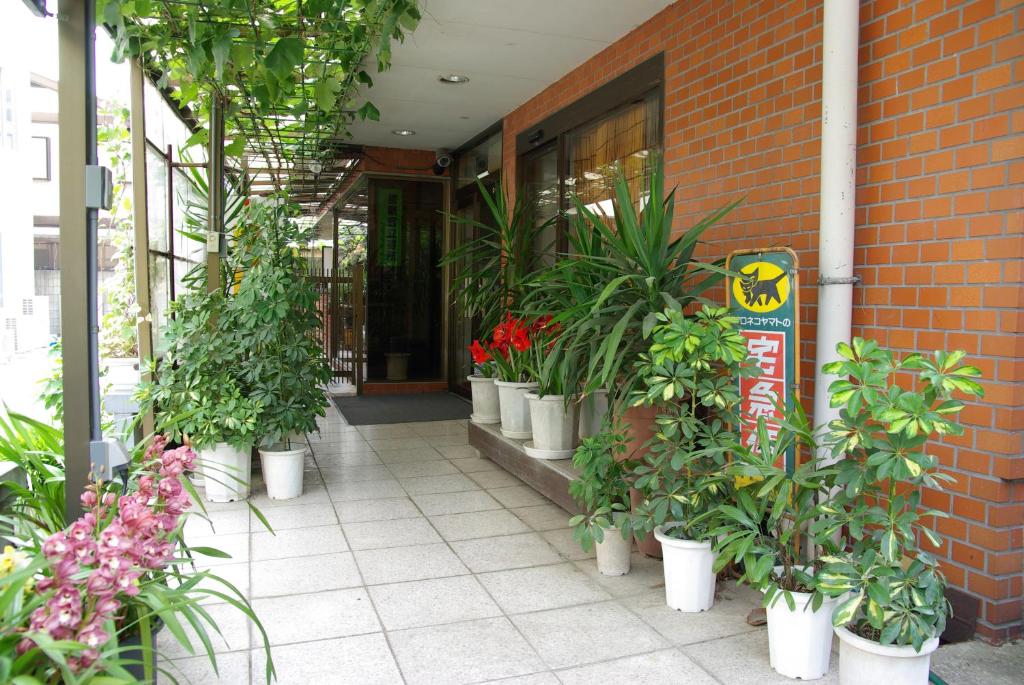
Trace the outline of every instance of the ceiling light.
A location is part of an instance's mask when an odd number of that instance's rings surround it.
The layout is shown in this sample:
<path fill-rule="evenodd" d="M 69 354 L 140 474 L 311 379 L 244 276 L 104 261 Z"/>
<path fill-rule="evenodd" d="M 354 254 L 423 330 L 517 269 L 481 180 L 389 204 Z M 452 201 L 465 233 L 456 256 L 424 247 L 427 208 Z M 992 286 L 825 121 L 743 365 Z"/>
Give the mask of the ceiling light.
<path fill-rule="evenodd" d="M 415 131 L 408 129 L 392 129 L 392 134 L 399 136 L 410 136 L 415 135 Z"/>
<path fill-rule="evenodd" d="M 448 84 L 463 84 L 469 82 L 470 78 L 468 76 L 457 74 L 446 74 L 439 77 L 440 82 Z"/>

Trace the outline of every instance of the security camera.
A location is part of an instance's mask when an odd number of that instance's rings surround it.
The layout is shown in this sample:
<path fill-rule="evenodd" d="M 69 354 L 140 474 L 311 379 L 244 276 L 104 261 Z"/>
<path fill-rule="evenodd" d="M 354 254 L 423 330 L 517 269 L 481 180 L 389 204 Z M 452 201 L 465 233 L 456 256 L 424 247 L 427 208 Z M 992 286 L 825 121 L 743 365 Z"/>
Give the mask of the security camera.
<path fill-rule="evenodd" d="M 445 149 L 440 149 L 435 151 L 435 162 L 433 166 L 433 171 L 435 175 L 443 175 L 447 169 L 453 164 L 453 158 L 449 151 Z"/>

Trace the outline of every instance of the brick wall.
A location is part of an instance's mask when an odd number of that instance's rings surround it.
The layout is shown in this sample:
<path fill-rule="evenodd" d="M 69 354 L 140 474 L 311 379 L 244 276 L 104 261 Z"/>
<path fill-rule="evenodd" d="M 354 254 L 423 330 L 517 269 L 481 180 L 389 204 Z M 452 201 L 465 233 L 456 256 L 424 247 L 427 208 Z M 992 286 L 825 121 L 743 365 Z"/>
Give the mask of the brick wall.
<path fill-rule="evenodd" d="M 963 411 L 966 435 L 933 445 L 945 469 L 958 480 L 943 493 L 928 493 L 927 503 L 953 515 L 937 524 L 947 540 L 938 552 L 950 582 L 982 600 L 978 629 L 983 638 L 997 640 L 1022 636 L 1024 554 L 1024 237 L 1024 3 L 1019 0 L 902 0 L 868 0 L 861 4 L 856 271 L 864 281 L 855 294 L 855 332 L 901 351 L 962 348 L 985 375 L 986 398 Z M 653 55 L 665 52 L 664 160 L 669 187 L 678 186 L 676 215 L 679 229 L 735 197 L 746 196 L 743 205 L 709 235 L 708 255 L 721 256 L 736 248 L 787 244 L 799 253 L 802 269 L 802 394 L 813 397 L 820 133 L 822 9 L 820 0 L 740 0 L 725 2 L 687 0 L 674 4 L 512 112 L 504 120 L 505 175 L 515 179 L 515 134 Z"/>

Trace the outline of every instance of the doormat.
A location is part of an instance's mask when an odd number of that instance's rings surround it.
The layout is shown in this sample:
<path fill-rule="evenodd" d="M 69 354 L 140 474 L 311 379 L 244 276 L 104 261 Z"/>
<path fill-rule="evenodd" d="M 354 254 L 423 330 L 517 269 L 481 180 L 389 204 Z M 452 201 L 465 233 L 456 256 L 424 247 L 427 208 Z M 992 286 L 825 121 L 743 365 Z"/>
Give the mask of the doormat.
<path fill-rule="evenodd" d="M 454 394 L 445 392 L 415 394 L 368 396 L 333 396 L 332 400 L 350 425 L 364 425 L 468 419 L 473 408 L 470 402 Z"/>

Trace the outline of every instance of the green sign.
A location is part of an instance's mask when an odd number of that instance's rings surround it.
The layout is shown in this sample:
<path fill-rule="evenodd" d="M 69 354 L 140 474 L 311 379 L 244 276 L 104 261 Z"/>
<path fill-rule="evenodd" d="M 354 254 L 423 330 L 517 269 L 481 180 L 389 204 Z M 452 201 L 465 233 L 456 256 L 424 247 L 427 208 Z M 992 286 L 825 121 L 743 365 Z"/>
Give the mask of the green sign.
<path fill-rule="evenodd" d="M 748 341 L 748 356 L 755 359 L 761 371 L 760 376 L 740 378 L 742 426 L 741 437 L 745 445 L 756 446 L 758 419 L 764 417 L 769 436 L 777 436 L 780 426 L 779 402 L 788 407 L 799 399 L 799 330 L 798 261 L 794 251 L 784 248 L 774 248 L 769 250 L 733 252 L 727 262 L 727 268 L 739 276 L 727 278 L 727 299 L 732 314 L 738 317 L 740 331 Z M 796 465 L 795 448 L 786 453 L 786 469 L 792 474 Z"/>
<path fill-rule="evenodd" d="M 377 262 L 379 266 L 387 268 L 397 268 L 401 265 L 403 241 L 403 211 L 402 190 L 394 188 L 378 188 L 376 201 L 377 227 Z"/>

